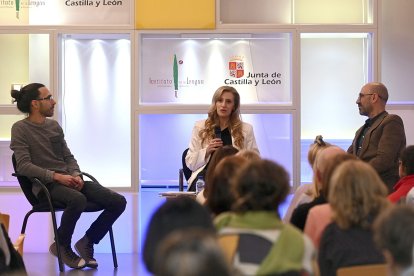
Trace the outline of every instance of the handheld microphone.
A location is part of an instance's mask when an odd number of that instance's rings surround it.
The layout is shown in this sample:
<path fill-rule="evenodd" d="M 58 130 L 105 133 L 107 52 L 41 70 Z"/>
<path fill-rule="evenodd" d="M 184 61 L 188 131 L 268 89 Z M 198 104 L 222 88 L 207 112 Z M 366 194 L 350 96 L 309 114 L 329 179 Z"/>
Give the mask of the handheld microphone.
<path fill-rule="evenodd" d="M 221 131 L 220 127 L 215 127 L 214 131 L 215 135 L 215 138 L 217 138 L 221 139 Z"/>

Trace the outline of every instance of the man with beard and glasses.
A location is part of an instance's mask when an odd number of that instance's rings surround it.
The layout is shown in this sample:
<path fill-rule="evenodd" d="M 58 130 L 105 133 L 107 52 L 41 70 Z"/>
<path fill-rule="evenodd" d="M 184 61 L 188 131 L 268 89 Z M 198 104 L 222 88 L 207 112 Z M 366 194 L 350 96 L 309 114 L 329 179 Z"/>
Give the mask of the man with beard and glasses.
<path fill-rule="evenodd" d="M 405 147 L 406 143 L 406 138 L 402 119 L 397 115 L 388 113 L 385 109 L 388 98 L 388 90 L 384 84 L 377 82 L 372 82 L 364 85 L 360 92 L 356 102 L 358 106 L 360 115 L 367 116 L 368 118 L 363 126 L 357 130 L 356 134 L 351 146 L 349 147 L 348 152 L 355 155 L 360 159 L 370 164 L 378 173 L 383 181 L 387 186 L 390 193 L 394 185 L 399 179 L 398 164 L 400 154 Z"/>
<path fill-rule="evenodd" d="M 56 102 L 47 87 L 39 83 L 30 83 L 19 90 L 12 90 L 11 95 L 17 104 L 17 108 L 22 112 L 27 114 L 26 118 L 17 122 L 12 126 L 10 147 L 14 153 L 16 161 L 16 172 L 29 178 L 36 178 L 45 183 L 53 200 L 66 206 L 61 218 L 61 222 L 58 231 L 58 240 L 51 245 L 49 251 L 57 257 L 57 249 L 56 242 L 59 242 L 62 259 L 65 264 L 72 268 L 82 268 L 86 266 L 96 268 L 98 264 L 94 257 L 94 247 L 106 234 L 117 219 L 124 212 L 126 205 L 126 200 L 123 196 L 108 189 L 95 182 L 89 181 L 83 181 L 78 163 L 69 149 L 65 140 L 63 130 L 56 120 L 47 118 L 53 116 Z M 86 232 L 84 236 L 74 245 L 80 256 L 74 253 L 71 246 L 72 237 L 77 222 L 86 207 L 87 202 L 93 202 L 103 207 L 103 211 Z M 44 193 L 40 191 L 40 187 L 33 185 L 32 190 L 40 201 L 45 200 Z"/>

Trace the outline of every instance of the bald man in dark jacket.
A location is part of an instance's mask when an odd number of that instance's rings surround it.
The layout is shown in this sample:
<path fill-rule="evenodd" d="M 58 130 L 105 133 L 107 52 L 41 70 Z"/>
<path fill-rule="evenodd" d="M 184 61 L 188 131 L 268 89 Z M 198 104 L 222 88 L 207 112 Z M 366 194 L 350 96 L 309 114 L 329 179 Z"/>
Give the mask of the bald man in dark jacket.
<path fill-rule="evenodd" d="M 395 183 L 399 180 L 398 166 L 400 154 L 406 145 L 406 139 L 403 121 L 398 115 L 390 114 L 385 110 L 386 103 L 388 99 L 388 92 L 386 87 L 381 83 L 372 82 L 363 86 L 356 102 L 358 106 L 360 114 L 368 117 L 365 124 L 357 130 L 356 134 L 351 146 L 349 147 L 348 152 L 357 156 L 362 160 L 367 162 L 372 165 L 388 188 L 389 192 L 391 192 Z"/>

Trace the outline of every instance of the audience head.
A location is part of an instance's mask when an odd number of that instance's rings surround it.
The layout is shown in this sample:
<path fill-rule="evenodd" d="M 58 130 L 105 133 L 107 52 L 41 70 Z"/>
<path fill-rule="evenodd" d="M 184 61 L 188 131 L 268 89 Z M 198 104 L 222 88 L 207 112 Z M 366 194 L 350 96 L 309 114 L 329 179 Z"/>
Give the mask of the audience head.
<path fill-rule="evenodd" d="M 204 190 L 204 197 L 207 194 L 209 178 L 211 178 L 214 173 L 216 167 L 219 162 L 225 157 L 237 154 L 239 150 L 238 149 L 231 145 L 226 145 L 216 150 L 212 156 L 208 164 L 208 165 L 204 179 L 206 183 L 206 186 Z"/>
<path fill-rule="evenodd" d="M 235 155 L 240 156 L 250 161 L 256 160 L 260 160 L 261 158 L 259 154 L 256 151 L 243 149 L 244 150 L 241 150 Z"/>
<path fill-rule="evenodd" d="M 13 102 L 17 102 L 17 107 L 21 112 L 29 114 L 31 111 L 32 100 L 37 100 L 39 97 L 40 93 L 39 89 L 43 87 L 45 87 L 45 85 L 38 83 L 32 83 L 23 87 L 19 90 L 12 90 L 11 93 L 12 99 L 13 97 Z"/>
<path fill-rule="evenodd" d="M 390 204 L 387 198 L 387 188 L 380 178 L 377 173 L 369 164 L 359 160 L 347 160 L 336 168 L 330 180 L 330 187 L 328 199 L 333 211 L 333 219 L 341 229 L 348 229 L 352 227 L 360 227 L 365 229 L 369 229 L 376 216 Z"/>
<path fill-rule="evenodd" d="M 233 206 L 233 210 L 237 212 L 256 211 L 278 211 L 278 207 L 285 199 L 290 189 L 289 180 L 289 176 L 286 170 L 278 164 L 269 160 L 264 159 L 248 162 L 246 163 L 233 180 L 232 186 L 236 200 Z"/>
<path fill-rule="evenodd" d="M 375 222 L 374 227 L 374 238 L 377 245 L 383 252 L 386 260 L 390 268 L 393 273 L 390 275 L 403 275 L 396 272 L 399 272 L 409 267 L 413 267 L 414 231 L 414 208 L 410 206 L 396 205 L 381 213 Z M 408 275 L 414 275 L 414 274 L 405 274 Z"/>
<path fill-rule="evenodd" d="M 214 233 L 215 231 L 210 214 L 206 209 L 193 199 L 189 197 L 183 196 L 168 200 L 158 208 L 152 216 L 149 225 L 147 229 L 143 252 L 143 259 L 149 272 L 154 272 L 154 258 L 159 246 L 164 238 L 169 234 L 175 231 L 180 231 L 188 229 L 202 229 Z"/>
<path fill-rule="evenodd" d="M 321 190 L 324 185 L 323 181 L 325 178 L 324 176 L 326 169 L 328 166 L 336 156 L 347 153 L 344 150 L 337 146 L 328 146 L 321 150 L 320 150 L 316 157 L 314 164 L 314 173 L 316 177 L 318 186 L 318 189 Z"/>
<path fill-rule="evenodd" d="M 216 275 L 231 276 L 230 270 L 223 253 L 216 240 L 215 236 L 208 232 L 193 229 L 193 230 L 182 231 L 173 233 L 166 238 L 156 254 L 155 263 L 155 275 L 170 276 L 205 276 Z"/>
<path fill-rule="evenodd" d="M 400 161 L 399 170 L 400 177 L 403 177 L 409 175 L 414 175 L 414 145 L 410 145 L 412 146 L 407 146 L 402 152 L 400 157 Z"/>
<path fill-rule="evenodd" d="M 308 152 L 308 161 L 313 171 L 312 181 L 313 183 L 313 189 L 306 192 L 309 196 L 318 197 L 319 195 L 320 185 L 318 182 L 314 168 L 314 164 L 316 159 L 316 156 L 325 148 L 331 146 L 331 144 L 327 142 L 324 141 L 322 136 L 321 135 L 317 135 L 314 141 L 310 146 Z"/>
<path fill-rule="evenodd" d="M 372 82 L 366 84 L 362 87 L 356 102 L 358 106 L 360 115 L 367 116 L 371 119 L 380 113 L 385 110 L 386 103 L 388 99 L 388 91 L 385 85 L 379 82 Z"/>
<path fill-rule="evenodd" d="M 345 152 L 342 152 L 332 156 L 331 160 L 327 163 L 322 176 L 321 183 L 321 194 L 325 197 L 323 198 L 327 199 L 329 194 L 330 180 L 335 169 L 342 163 L 348 160 L 357 160 L 357 158 L 355 155 L 349 154 Z"/>
<path fill-rule="evenodd" d="M 324 141 L 322 136 L 321 135 L 317 135 L 313 143 L 313 144 L 310 145 L 308 153 L 308 161 L 312 169 L 317 155 L 320 150 L 332 145 L 329 143 Z"/>
<path fill-rule="evenodd" d="M 227 156 L 217 164 L 216 168 L 208 185 L 210 186 L 206 194 L 206 200 L 205 204 L 215 216 L 223 212 L 230 211 L 231 207 L 234 202 L 234 198 L 233 194 L 231 190 L 231 180 L 237 173 L 244 164 L 248 161 L 244 158 L 240 156 Z"/>

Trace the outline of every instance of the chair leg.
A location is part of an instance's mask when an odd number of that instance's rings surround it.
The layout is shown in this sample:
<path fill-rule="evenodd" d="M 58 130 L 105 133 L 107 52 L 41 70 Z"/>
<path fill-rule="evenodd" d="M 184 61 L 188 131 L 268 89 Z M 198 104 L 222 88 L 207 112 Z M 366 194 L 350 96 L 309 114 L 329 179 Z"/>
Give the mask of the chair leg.
<path fill-rule="evenodd" d="M 34 214 L 34 211 L 32 210 L 30 211 L 25 215 L 21 231 L 21 234 L 25 234 L 26 227 L 27 225 L 28 219 L 33 212 Z"/>
<path fill-rule="evenodd" d="M 115 246 L 113 233 L 112 228 L 112 226 L 109 230 L 110 239 L 111 245 L 112 254 L 114 266 L 116 269 L 118 266 L 116 252 Z"/>
<path fill-rule="evenodd" d="M 56 215 L 54 211 L 51 211 L 52 221 L 54 233 L 54 237 L 56 245 L 58 262 L 59 266 L 59 270 L 62 272 L 64 271 L 64 267 L 63 263 L 60 249 L 60 245 L 58 237 L 57 226 Z"/>
<path fill-rule="evenodd" d="M 58 258 L 59 269 L 62 273 L 64 271 L 64 267 L 61 256 L 60 251 L 60 245 L 58 239 L 57 227 L 56 216 L 54 211 L 51 211 L 52 221 L 54 233 L 54 237 L 55 239 Z M 21 234 L 25 234 L 25 232 L 27 225 L 28 220 L 31 214 L 32 214 L 36 211 L 32 210 L 25 215 L 21 231 Z"/>

